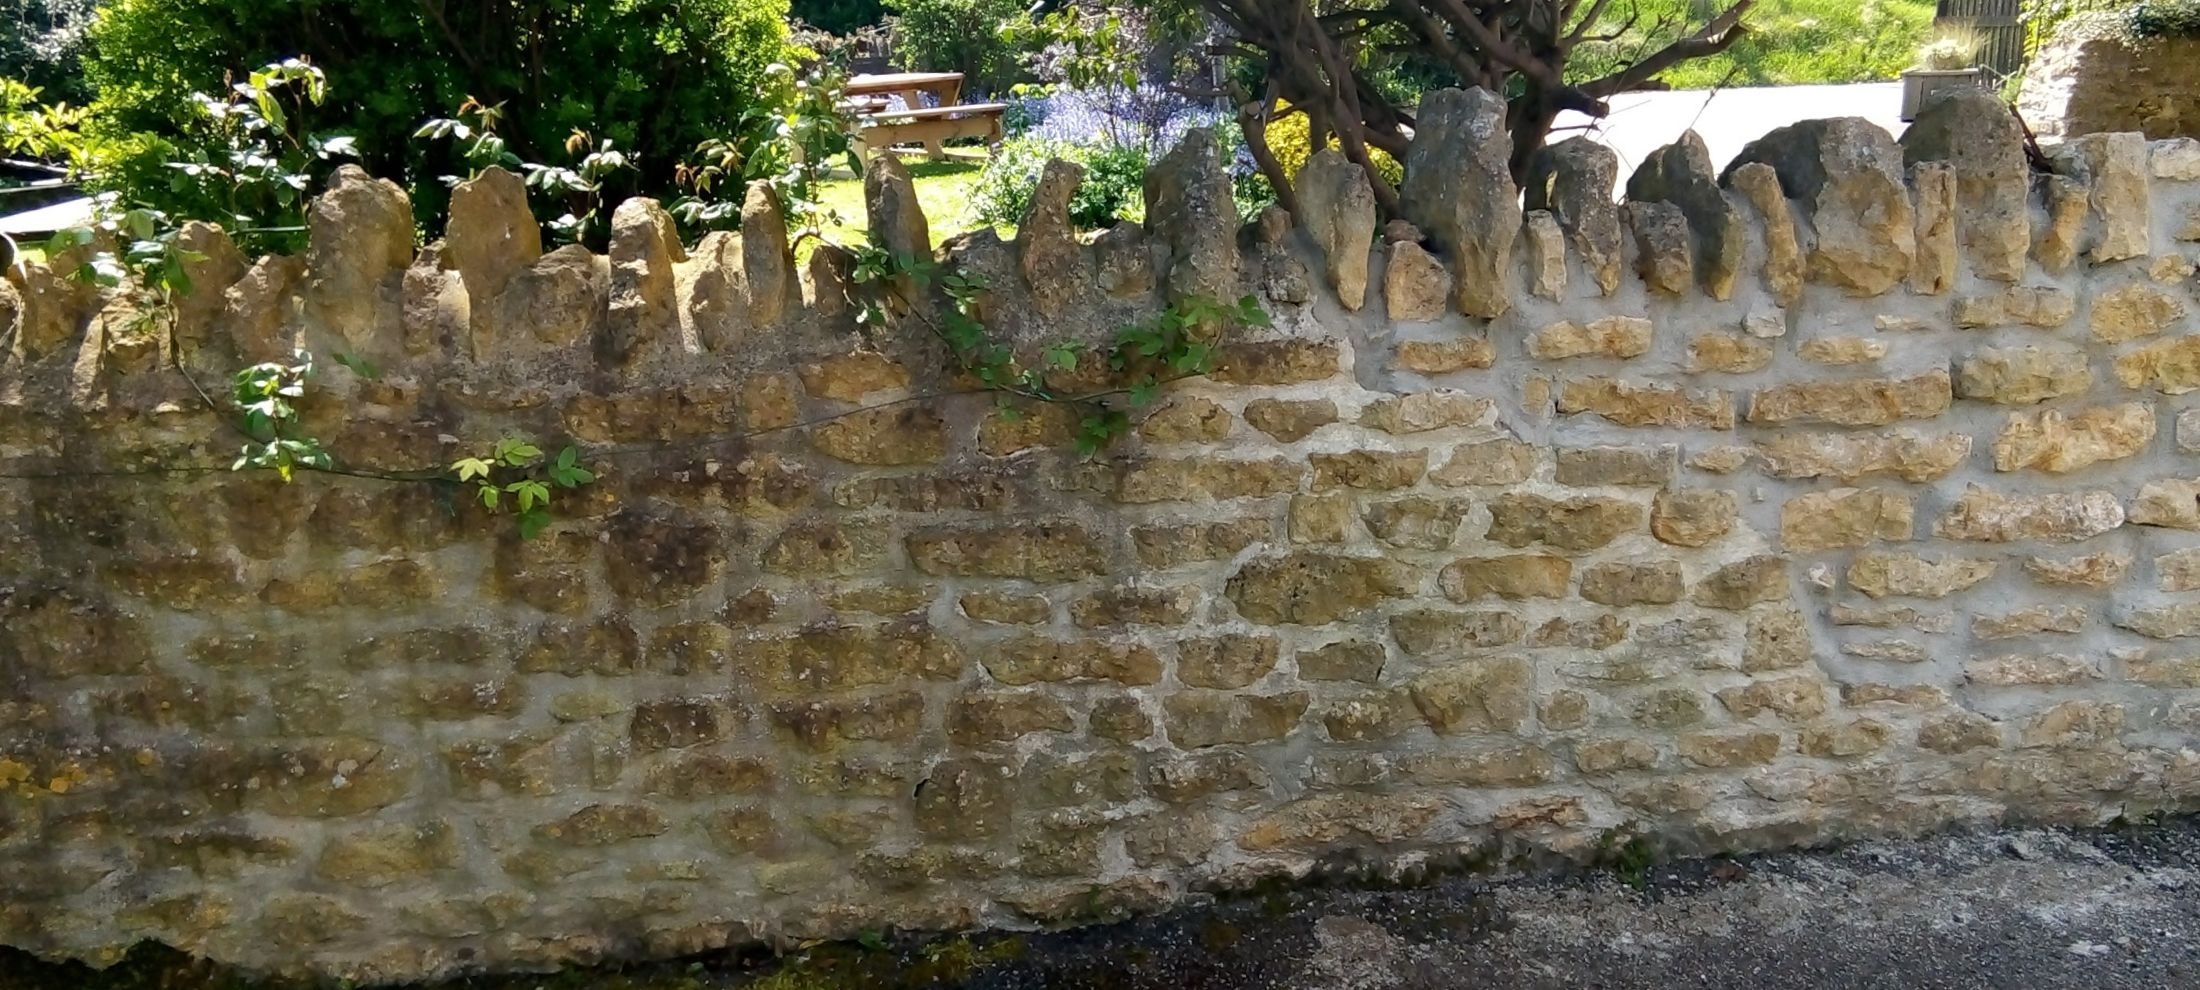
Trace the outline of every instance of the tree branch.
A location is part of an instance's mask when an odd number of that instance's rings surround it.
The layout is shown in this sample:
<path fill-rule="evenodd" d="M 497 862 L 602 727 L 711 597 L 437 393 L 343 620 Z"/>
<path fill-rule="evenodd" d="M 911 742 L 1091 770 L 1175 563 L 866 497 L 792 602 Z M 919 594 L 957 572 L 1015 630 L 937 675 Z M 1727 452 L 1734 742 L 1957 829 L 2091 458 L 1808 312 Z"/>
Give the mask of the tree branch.
<path fill-rule="evenodd" d="M 1682 39 L 1620 71 L 1583 85 L 1582 91 L 1597 97 L 1632 91 L 1657 74 L 1681 62 L 1723 52 L 1747 33 L 1740 23 L 1741 18 L 1757 0 L 1737 0 L 1732 6 L 1689 37 Z"/>

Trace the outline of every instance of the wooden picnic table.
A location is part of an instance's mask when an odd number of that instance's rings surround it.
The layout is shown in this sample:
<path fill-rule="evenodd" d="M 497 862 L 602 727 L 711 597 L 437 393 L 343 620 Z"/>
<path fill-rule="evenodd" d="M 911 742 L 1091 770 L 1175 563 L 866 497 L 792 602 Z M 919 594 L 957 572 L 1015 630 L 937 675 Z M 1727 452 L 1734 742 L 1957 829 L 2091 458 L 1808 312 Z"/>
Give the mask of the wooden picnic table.
<path fill-rule="evenodd" d="M 848 106 L 862 116 L 864 140 L 883 148 L 906 142 L 922 143 L 932 160 L 944 159 L 944 139 L 974 137 L 997 143 L 1002 136 L 1001 118 L 1007 106 L 996 103 L 962 105 L 959 101 L 964 74 L 951 72 L 902 72 L 855 75 L 842 87 Z M 899 95 L 906 109 L 897 111 L 887 110 L 886 98 Z M 921 97 L 930 93 L 934 106 L 925 107 Z"/>
<path fill-rule="evenodd" d="M 877 74 L 861 74 L 850 77 L 842 89 L 846 96 L 900 96 L 908 109 L 922 109 L 919 94 L 932 94 L 938 106 L 952 106 L 959 102 L 964 75 L 956 72 L 901 72 Z"/>

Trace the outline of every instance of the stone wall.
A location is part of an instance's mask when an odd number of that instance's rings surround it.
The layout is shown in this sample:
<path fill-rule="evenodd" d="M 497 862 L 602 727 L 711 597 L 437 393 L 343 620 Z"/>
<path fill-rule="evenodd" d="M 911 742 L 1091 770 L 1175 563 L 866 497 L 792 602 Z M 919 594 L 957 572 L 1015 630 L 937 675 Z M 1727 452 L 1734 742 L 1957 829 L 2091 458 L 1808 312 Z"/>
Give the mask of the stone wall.
<path fill-rule="evenodd" d="M 2077 19 L 2042 46 L 2026 70 L 2019 100 L 2020 111 L 2041 137 L 2135 130 L 2157 139 L 2200 136 L 2200 38 L 2127 38 L 2122 23 L 2127 14 L 2114 14 L 2098 20 Z"/>
<path fill-rule="evenodd" d="M 1523 198 L 1510 184 L 1498 102 L 1481 93 L 1432 95 L 1407 167 L 1405 223 L 1382 228 L 1358 174 L 1325 154 L 1307 166 L 1299 230 L 1272 214 L 1239 230 L 1213 141 L 1198 133 L 1157 169 L 1150 224 L 1075 238 L 1063 212 L 1075 169 L 1055 168 L 1020 238 L 960 237 L 942 257 L 990 279 L 985 317 L 1027 352 L 1063 333 L 1099 340 L 1173 296 L 1259 294 L 1276 327 L 1230 333 L 1214 375 L 1170 386 L 1114 450 L 1079 458 L 1057 411 L 1010 417 L 956 376 L 915 317 L 868 337 L 839 300 L 846 259 L 826 250 L 797 265 L 769 195 L 752 195 L 738 231 L 681 246 L 655 203 L 622 205 L 608 257 L 542 248 L 515 179 L 495 172 L 458 189 L 448 239 L 417 251 L 400 191 L 350 171 L 315 205 L 304 257 L 243 259 L 215 229 L 194 226 L 195 286 L 166 328 L 34 265 L 9 277 L 0 411 L 0 941 L 54 956 L 106 960 L 143 938 L 255 968 L 394 978 L 907 927 L 1009 926 L 1111 916 L 1334 864 L 1585 859 L 1626 834 L 1693 850 L 1743 850 L 2002 819 L 2089 822 L 2187 805 L 2199 791 L 2200 341 L 2192 319 L 2200 144 L 2092 134 L 2057 151 L 2057 175 L 2028 175 L 2015 123 L 1988 95 L 1958 92 L 1898 141 L 1855 119 L 1782 129 L 1718 174 L 1693 138 L 1653 156 L 1613 205 L 1612 154 L 1579 140 L 1550 148 Z M 578 442 L 605 475 L 535 541 L 425 485 L 311 474 L 290 485 L 226 470 L 235 442 L 191 389 L 298 344 L 379 364 L 371 381 L 325 359 L 307 418 L 347 466 L 432 466 L 512 430 Z M 926 243 L 905 172 L 873 172 L 871 225 L 889 245 Z"/>

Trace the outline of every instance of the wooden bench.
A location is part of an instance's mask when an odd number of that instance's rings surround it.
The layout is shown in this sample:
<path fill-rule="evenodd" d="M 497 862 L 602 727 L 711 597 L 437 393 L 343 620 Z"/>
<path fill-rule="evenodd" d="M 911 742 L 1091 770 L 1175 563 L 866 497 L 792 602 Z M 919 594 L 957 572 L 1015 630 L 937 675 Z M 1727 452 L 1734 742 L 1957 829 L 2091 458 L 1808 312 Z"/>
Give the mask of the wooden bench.
<path fill-rule="evenodd" d="M 1000 103 L 984 103 L 889 111 L 871 114 L 862 118 L 861 139 L 866 145 L 877 148 L 889 148 L 896 145 L 918 143 L 925 145 L 932 161 L 944 159 L 942 143 L 947 140 L 961 138 L 979 138 L 996 145 L 1003 139 L 1003 115 L 1008 105 Z"/>

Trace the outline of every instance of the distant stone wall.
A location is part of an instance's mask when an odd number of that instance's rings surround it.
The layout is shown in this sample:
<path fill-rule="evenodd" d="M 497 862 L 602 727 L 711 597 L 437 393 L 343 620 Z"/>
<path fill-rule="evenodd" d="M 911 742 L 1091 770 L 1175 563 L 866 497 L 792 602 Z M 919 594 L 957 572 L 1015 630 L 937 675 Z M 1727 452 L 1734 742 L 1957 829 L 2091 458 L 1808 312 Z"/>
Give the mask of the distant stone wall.
<path fill-rule="evenodd" d="M 622 205 L 608 257 L 542 248 L 515 179 L 497 172 L 457 189 L 448 239 L 417 251 L 401 192 L 353 171 L 315 204 L 305 256 L 246 260 L 210 227 L 171 331 L 33 265 L 0 298 L 0 889 L 0 943 L 99 962 L 146 938 L 249 967 L 388 979 L 911 927 L 1011 926 L 1109 916 L 1341 862 L 1589 857 L 1627 833 L 1692 850 L 1743 850 L 2005 819 L 2087 822 L 2188 806 L 2200 791 L 2200 335 L 2192 332 L 2200 144 L 2092 134 L 2057 152 L 2058 175 L 2029 176 L 2014 120 L 1980 92 L 1933 106 L 1901 143 L 1853 118 L 1782 128 L 1719 175 L 1693 138 L 1651 157 L 1614 205 L 1612 153 L 1576 140 L 1543 154 L 1522 209 L 1494 97 L 1446 91 L 1429 97 L 1403 189 L 1415 230 L 1377 224 L 1364 180 L 1326 153 L 1305 168 L 1300 228 L 1273 214 L 1239 230 L 1214 141 L 1197 132 L 1158 169 L 1149 225 L 1073 237 L 1060 168 L 1015 242 L 970 234 L 941 255 L 990 281 L 983 315 L 1027 354 L 1062 333 L 1097 341 L 1173 296 L 1259 294 L 1276 327 L 1228 336 L 1218 372 L 1168 387 L 1117 449 L 1081 459 L 1058 411 L 1004 416 L 914 323 L 870 337 L 838 301 L 845 258 L 826 250 L 797 265 L 769 196 L 752 196 L 738 231 L 683 247 L 655 203 Z M 325 356 L 307 418 L 346 465 L 431 466 L 512 430 L 578 442 L 604 474 L 534 542 L 425 486 L 311 474 L 290 485 L 226 470 L 236 444 L 174 367 L 208 384 L 300 343 Z M 928 237 L 904 172 L 875 172 L 871 227 L 904 248 Z M 325 357 L 341 350 L 381 367 L 366 381 Z"/>
<path fill-rule="evenodd" d="M 2134 130 L 2156 139 L 2200 136 L 2200 38 L 2128 39 L 2118 30 L 2090 30 L 2082 19 L 2043 45 L 2027 68 L 2019 99 L 2019 109 L 2038 135 L 2045 137 Z"/>

